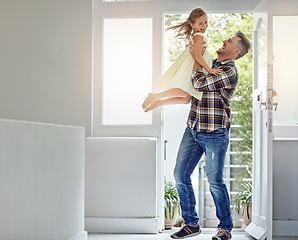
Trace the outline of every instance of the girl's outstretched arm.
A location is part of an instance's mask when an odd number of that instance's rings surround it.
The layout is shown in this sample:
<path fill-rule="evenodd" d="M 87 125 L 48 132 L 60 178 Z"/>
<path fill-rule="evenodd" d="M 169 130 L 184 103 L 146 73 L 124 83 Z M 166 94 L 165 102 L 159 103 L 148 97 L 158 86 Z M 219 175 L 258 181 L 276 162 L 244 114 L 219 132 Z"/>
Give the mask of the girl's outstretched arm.
<path fill-rule="evenodd" d="M 199 35 L 195 35 L 197 36 L 194 36 L 194 41 L 195 39 L 194 45 L 195 55 L 195 59 L 208 73 L 218 75 L 223 71 L 220 69 L 211 69 L 205 61 L 203 57 L 203 48 L 204 40 L 203 36 Z"/>

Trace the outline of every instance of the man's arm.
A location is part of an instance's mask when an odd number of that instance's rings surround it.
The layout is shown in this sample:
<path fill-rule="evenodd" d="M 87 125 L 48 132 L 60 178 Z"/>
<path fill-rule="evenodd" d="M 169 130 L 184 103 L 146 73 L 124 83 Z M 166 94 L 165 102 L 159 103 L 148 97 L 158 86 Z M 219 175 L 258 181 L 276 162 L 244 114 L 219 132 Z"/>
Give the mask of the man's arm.
<path fill-rule="evenodd" d="M 205 92 L 216 91 L 225 88 L 233 88 L 237 83 L 238 79 L 238 76 L 236 68 L 231 66 L 222 66 L 223 72 L 218 75 L 205 75 L 202 69 L 202 66 L 195 60 L 194 56 L 195 52 L 194 47 L 190 42 L 189 47 L 190 53 L 194 59 L 194 65 L 193 69 L 194 75 L 193 73 L 192 81 L 194 88 L 198 91 Z"/>
<path fill-rule="evenodd" d="M 205 75 L 202 69 L 197 69 L 195 70 L 192 78 L 192 82 L 194 87 L 197 91 L 206 92 L 215 91 L 226 88 L 232 88 L 236 85 L 238 80 L 238 76 L 236 68 L 232 66 L 222 66 L 223 72 L 219 75 L 218 76 L 212 75 Z"/>

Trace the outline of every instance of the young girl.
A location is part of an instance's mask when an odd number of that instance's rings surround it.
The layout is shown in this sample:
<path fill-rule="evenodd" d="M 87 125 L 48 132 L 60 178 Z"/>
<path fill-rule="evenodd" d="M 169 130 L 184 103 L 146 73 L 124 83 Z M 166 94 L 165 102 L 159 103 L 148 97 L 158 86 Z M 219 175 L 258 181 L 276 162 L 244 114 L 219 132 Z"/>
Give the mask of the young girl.
<path fill-rule="evenodd" d="M 190 102 L 192 96 L 198 99 L 201 99 L 202 93 L 195 90 L 191 81 L 194 63 L 194 60 L 189 51 L 189 47 L 187 46 L 184 51 L 161 78 L 158 83 L 158 88 L 164 92 L 157 93 L 150 93 L 142 105 L 143 109 L 147 112 L 160 106 L 174 104 L 186 104 Z M 206 74 L 213 74 L 217 75 L 223 70 L 219 69 L 211 69 L 212 61 L 210 54 L 207 49 L 207 43 L 204 34 L 208 26 L 207 16 L 203 9 L 199 8 L 195 8 L 190 14 L 187 20 L 179 25 L 173 26 L 167 29 L 177 29 L 178 33 L 176 37 L 181 37 L 191 42 L 189 44 L 194 45 L 195 55 L 196 60 L 204 69 Z"/>

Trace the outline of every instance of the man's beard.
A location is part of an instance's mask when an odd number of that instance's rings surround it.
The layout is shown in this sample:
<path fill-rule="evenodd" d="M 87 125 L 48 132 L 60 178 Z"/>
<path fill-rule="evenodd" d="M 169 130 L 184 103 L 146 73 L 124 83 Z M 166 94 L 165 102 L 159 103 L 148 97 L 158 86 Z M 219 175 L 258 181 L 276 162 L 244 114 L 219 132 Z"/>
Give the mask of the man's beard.
<path fill-rule="evenodd" d="M 217 52 L 218 57 L 223 56 L 224 56 L 224 53 L 219 50 L 215 51 Z"/>
<path fill-rule="evenodd" d="M 222 52 L 221 49 L 219 49 L 215 52 L 217 52 L 218 57 L 224 57 L 228 55 L 226 52 Z"/>

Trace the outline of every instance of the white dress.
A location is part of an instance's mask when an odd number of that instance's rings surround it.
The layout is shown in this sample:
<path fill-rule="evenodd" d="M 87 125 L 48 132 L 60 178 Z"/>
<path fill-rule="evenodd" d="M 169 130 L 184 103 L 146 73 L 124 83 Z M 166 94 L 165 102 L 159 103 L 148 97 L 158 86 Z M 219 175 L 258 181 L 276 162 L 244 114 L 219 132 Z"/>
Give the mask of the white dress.
<path fill-rule="evenodd" d="M 157 86 L 160 90 L 164 91 L 173 88 L 179 88 L 190 94 L 192 96 L 200 100 L 202 96 L 202 92 L 196 91 L 193 86 L 192 81 L 192 73 L 194 64 L 194 60 L 189 51 L 189 47 L 186 47 L 183 52 L 169 68 L 159 80 Z M 202 33 L 198 32 L 192 36 L 200 35 L 204 37 L 204 41 L 207 42 L 201 47 L 206 47 L 203 57 L 205 61 L 210 68 L 212 67 L 212 59 L 210 53 L 208 49 L 207 41 Z M 203 69 L 204 73 L 207 74 L 209 73 Z M 192 37 L 191 42 L 193 43 Z"/>

